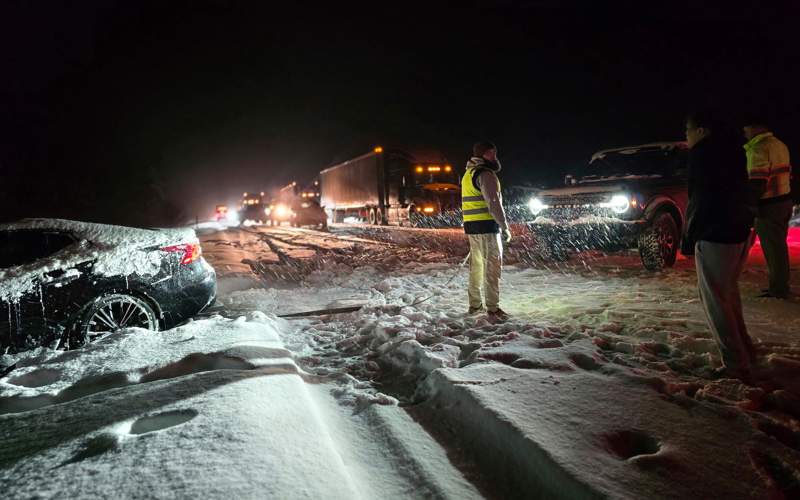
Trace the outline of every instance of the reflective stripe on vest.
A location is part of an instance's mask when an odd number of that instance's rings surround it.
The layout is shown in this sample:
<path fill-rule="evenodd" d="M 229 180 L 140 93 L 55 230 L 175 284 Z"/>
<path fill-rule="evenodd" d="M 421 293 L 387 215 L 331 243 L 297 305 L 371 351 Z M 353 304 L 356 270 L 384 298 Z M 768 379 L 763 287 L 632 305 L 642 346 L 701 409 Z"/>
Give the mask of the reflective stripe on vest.
<path fill-rule="evenodd" d="M 791 165 L 778 165 L 767 168 L 753 168 L 750 172 L 750 178 L 755 179 L 765 179 L 767 182 L 767 188 L 766 192 L 762 198 L 768 198 L 780 196 L 790 192 Z"/>
<path fill-rule="evenodd" d="M 473 221 L 490 220 L 494 219 L 489 211 L 488 206 L 481 191 L 476 189 L 473 183 L 473 177 L 476 171 L 484 169 L 468 168 L 462 180 L 462 215 L 465 222 Z"/>

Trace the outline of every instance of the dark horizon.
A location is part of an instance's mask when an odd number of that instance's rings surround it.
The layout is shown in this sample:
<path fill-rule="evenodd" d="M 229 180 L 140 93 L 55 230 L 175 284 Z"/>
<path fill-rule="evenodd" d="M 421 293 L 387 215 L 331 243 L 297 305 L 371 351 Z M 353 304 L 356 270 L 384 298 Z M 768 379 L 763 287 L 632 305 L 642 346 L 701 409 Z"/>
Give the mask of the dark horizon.
<path fill-rule="evenodd" d="M 596 150 L 666 140 L 682 140 L 686 112 L 708 103 L 723 105 L 737 118 L 756 109 L 771 117 L 774 132 L 798 152 L 800 126 L 791 111 L 800 108 L 793 81 L 800 6 L 793 2 L 725 2 L 723 8 L 697 2 L 641 2 L 461 1 L 391 5 L 373 3 L 266 5 L 258 2 L 174 1 L 107 2 L 99 0 L 70 3 L 46 2 L 2 6 L 5 78 L 2 82 L 3 138 L 0 154 L 4 219 L 43 215 L 136 225 L 181 223 L 180 218 L 209 217 L 217 204 L 231 204 L 244 191 L 308 182 L 322 169 L 371 150 L 375 145 L 440 149 L 459 168 L 469 156 L 472 143 L 484 138 L 497 143 L 505 183 L 556 183 L 567 167 L 584 164 Z"/>

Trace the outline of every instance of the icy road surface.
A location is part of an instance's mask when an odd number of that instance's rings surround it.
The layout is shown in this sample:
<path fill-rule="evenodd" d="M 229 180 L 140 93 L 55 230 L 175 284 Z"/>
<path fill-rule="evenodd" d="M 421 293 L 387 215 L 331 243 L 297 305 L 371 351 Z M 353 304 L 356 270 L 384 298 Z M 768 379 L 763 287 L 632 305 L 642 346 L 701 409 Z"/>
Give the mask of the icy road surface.
<path fill-rule="evenodd" d="M 219 304 L 189 324 L 167 332 L 122 331 L 97 344 L 70 353 L 36 350 L 19 356 L 18 367 L 0 382 L 0 487 L 13 498 L 55 497 L 250 498 L 795 498 L 800 496 L 800 338 L 800 302 L 756 299 L 768 278 L 758 246 L 753 250 L 742 283 L 746 321 L 759 350 L 759 370 L 753 385 L 708 376 L 719 361 L 699 306 L 692 260 L 682 259 L 675 268 L 654 274 L 643 269 L 635 253 L 606 256 L 582 254 L 559 266 L 531 259 L 530 242 L 521 236 L 506 252 L 501 306 L 513 316 L 504 324 L 466 315 L 466 269 L 459 267 L 469 249 L 462 232 L 336 225 L 332 234 L 282 227 L 208 228 L 199 231 L 205 257 L 219 272 Z M 275 315 L 364 304 L 359 312 L 283 320 Z M 792 246 L 793 286 L 797 291 L 800 249 Z"/>

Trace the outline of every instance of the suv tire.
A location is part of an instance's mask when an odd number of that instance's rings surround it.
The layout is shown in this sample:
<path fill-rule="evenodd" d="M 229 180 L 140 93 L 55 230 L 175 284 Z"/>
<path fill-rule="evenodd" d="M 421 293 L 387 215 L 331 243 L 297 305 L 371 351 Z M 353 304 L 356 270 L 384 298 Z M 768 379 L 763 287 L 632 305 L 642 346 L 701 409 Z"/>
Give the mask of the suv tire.
<path fill-rule="evenodd" d="M 664 212 L 658 212 L 654 216 L 652 225 L 638 238 L 638 248 L 641 259 L 645 268 L 652 271 L 659 271 L 674 265 L 679 245 L 679 235 L 676 223 L 671 214 Z"/>

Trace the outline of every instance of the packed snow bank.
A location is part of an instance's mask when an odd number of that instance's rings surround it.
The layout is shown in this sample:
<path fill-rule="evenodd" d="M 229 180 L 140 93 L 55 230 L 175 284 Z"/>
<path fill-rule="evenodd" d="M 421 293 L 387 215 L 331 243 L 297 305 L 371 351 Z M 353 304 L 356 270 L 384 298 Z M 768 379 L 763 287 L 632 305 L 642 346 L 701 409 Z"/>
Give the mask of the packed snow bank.
<path fill-rule="evenodd" d="M 599 363 L 554 370 L 520 369 L 497 364 L 474 365 L 462 370 L 444 368 L 433 373 L 429 382 L 436 394 L 421 410 L 457 429 L 459 445 L 470 448 L 472 456 L 511 494 L 550 498 L 684 499 L 689 498 L 779 498 L 800 466 L 798 453 L 755 429 L 753 419 L 745 412 L 688 398 L 684 392 L 669 393 L 661 379 L 630 375 L 620 366 L 604 371 Z"/>
<path fill-rule="evenodd" d="M 236 318 L 209 317 L 163 333 L 136 329 L 122 330 L 84 348 L 64 353 L 42 349 L 16 356 L 17 368 L 0 381 L 0 478 L 4 498 L 240 498 L 327 498 L 348 500 L 354 498 L 480 498 L 474 488 L 450 465 L 443 449 L 391 399 L 341 372 L 322 377 L 300 371 L 280 339 L 290 327 L 286 322 L 255 310 Z"/>

